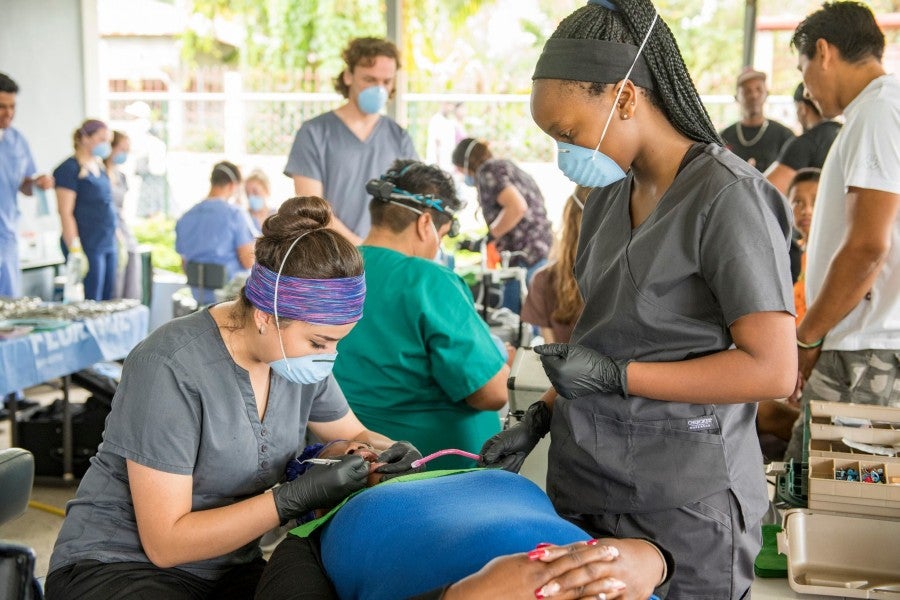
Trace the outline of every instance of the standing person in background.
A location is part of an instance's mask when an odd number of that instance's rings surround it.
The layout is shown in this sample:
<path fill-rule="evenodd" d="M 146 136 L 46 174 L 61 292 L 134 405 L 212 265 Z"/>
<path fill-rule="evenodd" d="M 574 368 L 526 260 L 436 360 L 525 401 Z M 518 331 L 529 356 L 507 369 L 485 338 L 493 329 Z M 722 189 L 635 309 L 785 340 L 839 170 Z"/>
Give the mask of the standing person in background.
<path fill-rule="evenodd" d="M 806 310 L 805 291 L 805 276 L 806 252 L 814 208 L 820 180 L 821 170 L 814 168 L 805 168 L 797 171 L 791 180 L 787 190 L 787 196 L 793 212 L 794 224 L 794 234 L 793 238 L 800 251 L 800 263 L 799 272 L 794 285 L 794 290 L 796 317 L 798 325 L 805 315 Z"/>
<path fill-rule="evenodd" d="M 230 201 L 240 189 L 241 175 L 239 168 L 231 162 L 223 161 L 214 166 L 210 176 L 210 189 L 207 198 L 194 206 L 178 219 L 175 227 L 176 241 L 175 248 L 185 264 L 189 262 L 211 263 L 225 266 L 227 281 L 238 273 L 250 269 L 254 260 L 254 244 L 258 232 L 254 229 L 250 216 L 241 208 Z M 192 294 L 199 304 L 204 305 L 215 302 L 214 290 L 192 288 Z"/>
<path fill-rule="evenodd" d="M 464 138 L 456 147 L 453 153 L 453 164 L 462 171 L 466 184 L 476 188 L 483 216 L 488 225 L 487 243 L 493 241 L 499 252 L 508 251 L 514 253 L 508 266 L 527 268 L 526 282 L 530 283 L 533 273 L 545 264 L 552 244 L 552 228 L 546 212 L 544 198 L 535 180 L 511 160 L 494 157 L 487 143 L 473 138 Z M 517 313 L 521 310 L 521 291 L 517 281 L 509 281 L 504 287 L 502 305 Z"/>
<path fill-rule="evenodd" d="M 727 148 L 761 172 L 765 172 L 778 156 L 781 149 L 787 141 L 794 137 L 794 133 L 784 125 L 774 120 L 765 118 L 764 105 L 768 95 L 765 73 L 746 66 L 737 79 L 737 89 L 735 98 L 740 106 L 742 119 L 719 132 Z"/>
<path fill-rule="evenodd" d="M 380 113 L 395 90 L 397 70 L 401 67 L 399 50 L 392 42 L 379 38 L 366 37 L 352 40 L 342 53 L 346 68 L 335 78 L 335 88 L 348 101 L 340 107 L 311 119 L 303 124 L 297 133 L 283 173 L 293 178 L 296 196 L 318 196 L 326 198 L 332 205 L 334 213 L 330 226 L 356 245 L 367 235 L 370 227 L 366 182 L 381 175 L 396 158 L 418 159 L 418 155 L 408 132 L 392 119 Z"/>
<path fill-rule="evenodd" d="M 426 164 L 435 164 L 445 171 L 452 171 L 453 166 L 452 159 L 452 154 L 458 142 L 458 134 L 461 129 L 461 124 L 457 120 L 456 114 L 460 109 L 462 102 L 444 102 L 436 113 L 429 120 L 427 131 L 427 142 L 425 160 Z"/>
<path fill-rule="evenodd" d="M 792 273 L 796 270 L 794 281 L 794 299 L 797 325 L 806 313 L 805 290 L 805 280 L 806 248 L 813 211 L 820 179 L 820 169 L 812 168 L 803 168 L 796 172 L 788 186 L 787 196 L 793 212 L 794 224 L 791 249 Z M 758 404 L 757 425 L 763 456 L 766 462 L 783 460 L 787 447 L 792 435 L 792 428 L 799 414 L 799 391 L 795 391 L 786 401 L 781 399 L 765 400 Z"/>
<path fill-rule="evenodd" d="M 130 139 L 124 132 L 114 130 L 112 138 L 112 152 L 104 161 L 110 181 L 112 197 L 117 217 L 117 236 L 120 252 L 120 263 L 117 273 L 116 290 L 113 297 L 141 299 L 141 266 L 135 254 L 137 250 L 137 241 L 126 220 L 124 212 L 124 202 L 128 187 L 126 176 L 119 168 L 126 162 L 130 149 Z"/>
<path fill-rule="evenodd" d="M 485 465 L 517 470 L 542 436 L 551 433 L 546 488 L 557 512 L 592 535 L 645 536 L 672 552 L 676 566 L 667 597 L 680 600 L 747 599 L 754 576 L 753 564 L 761 546 L 761 519 L 770 506 L 754 422 L 757 401 L 789 396 L 795 381 L 794 317 L 789 263 L 790 211 L 785 199 L 753 168 L 723 147 L 685 66 L 673 35 L 650 0 L 591 0 L 562 21 L 546 43 L 535 68 L 531 99 L 532 119 L 557 143 L 559 168 L 575 183 L 595 188 L 585 207 L 574 272 L 585 301 L 570 342 L 534 347 L 558 396 L 532 404 L 522 421 L 488 440 L 482 454 Z"/>
<path fill-rule="evenodd" d="M 268 177 L 260 170 L 256 169 L 249 174 L 244 183 L 244 189 L 248 203 L 248 211 L 257 229 L 261 231 L 263 221 L 277 211 L 268 205 L 270 197 L 270 183 Z"/>
<path fill-rule="evenodd" d="M 20 132 L 10 125 L 15 115 L 18 85 L 5 74 L 0 73 L 0 296 L 9 297 L 17 297 L 21 295 L 21 276 L 18 251 L 18 221 L 19 213 L 16 195 L 20 192 L 31 197 L 34 184 L 43 191 L 54 187 L 54 178 L 46 174 L 38 174 L 28 142 Z"/>
<path fill-rule="evenodd" d="M 563 210 L 562 233 L 551 251 L 552 262 L 536 272 L 532 280 L 522 311 L 522 319 L 526 322 L 538 326 L 545 343 L 568 343 L 584 305 L 573 270 L 581 227 L 582 211 L 592 188 L 577 186 L 567 200 Z"/>
<path fill-rule="evenodd" d="M 491 338 L 488 327 L 475 309 L 471 293 L 460 277 L 432 260 L 443 238 L 456 224 L 454 213 L 461 207 L 452 178 L 437 167 L 410 160 L 397 160 L 383 177 L 375 181 L 371 203 L 372 229 L 360 247 L 365 267 L 367 294 L 364 309 L 368 316 L 341 342 L 341 360 L 336 363 L 334 373 L 353 410 L 363 424 L 390 437 L 409 440 L 425 455 L 450 447 L 476 453 L 487 438 L 501 430 L 498 412 L 506 403 L 509 368 Z M 476 466 L 468 459 L 450 456 L 437 459 L 438 468 L 463 468 Z M 392 351 L 372 351 L 389 341 Z"/>
<path fill-rule="evenodd" d="M 61 163 L 54 172 L 58 209 L 61 219 L 63 252 L 67 257 L 70 252 L 85 252 L 88 264 L 88 269 L 84 279 L 84 295 L 86 300 L 108 300 L 114 298 L 118 264 L 118 252 L 116 234 L 118 219 L 113 201 L 110 180 L 103 161 L 112 154 L 109 130 L 104 122 L 94 119 L 86 120 L 73 135 L 75 154 Z"/>
<path fill-rule="evenodd" d="M 802 125 L 803 132 L 800 136 L 789 139 L 780 152 L 777 160 L 765 171 L 765 176 L 778 190 L 787 195 L 789 185 L 798 171 L 807 168 L 821 169 L 829 150 L 841 127 L 840 123 L 823 117 L 816 105 L 806 96 L 805 87 L 801 81 L 794 93 L 794 102 L 798 121 Z"/>
<path fill-rule="evenodd" d="M 799 360 L 798 387 L 803 389 L 803 402 L 813 399 L 891 406 L 900 406 L 900 203 L 900 80 L 886 73 L 882 63 L 885 41 L 870 8 L 859 2 L 832 2 L 806 17 L 796 29 L 790 43 L 798 52 L 798 65 L 809 94 L 826 119 L 844 115 L 845 123 L 823 166 L 807 248 L 806 283 L 807 311 L 796 332 Z M 797 419 L 787 457 L 802 456 L 803 419 Z"/>

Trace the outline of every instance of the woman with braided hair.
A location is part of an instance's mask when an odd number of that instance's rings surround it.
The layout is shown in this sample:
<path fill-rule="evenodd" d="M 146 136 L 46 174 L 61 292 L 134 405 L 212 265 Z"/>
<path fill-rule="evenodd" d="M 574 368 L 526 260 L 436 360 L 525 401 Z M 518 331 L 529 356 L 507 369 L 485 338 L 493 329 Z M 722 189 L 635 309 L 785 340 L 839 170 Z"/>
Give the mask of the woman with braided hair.
<path fill-rule="evenodd" d="M 769 505 L 755 423 L 756 402 L 790 395 L 795 378 L 793 299 L 788 254 L 791 219 L 785 200 L 751 167 L 724 149 L 702 104 L 671 33 L 649 0 L 592 0 L 562 21 L 546 44 L 535 69 L 531 108 L 536 124 L 558 142 L 560 168 L 574 183 L 595 188 L 586 203 L 574 272 L 585 303 L 570 343 L 536 346 L 556 393 L 530 407 L 521 423 L 491 438 L 482 449 L 485 464 L 516 470 L 543 434 L 551 433 L 546 490 L 558 512 L 593 535 L 647 536 L 673 554 L 675 566 L 667 596 L 680 599 L 748 598 L 760 541 L 760 520 Z"/>

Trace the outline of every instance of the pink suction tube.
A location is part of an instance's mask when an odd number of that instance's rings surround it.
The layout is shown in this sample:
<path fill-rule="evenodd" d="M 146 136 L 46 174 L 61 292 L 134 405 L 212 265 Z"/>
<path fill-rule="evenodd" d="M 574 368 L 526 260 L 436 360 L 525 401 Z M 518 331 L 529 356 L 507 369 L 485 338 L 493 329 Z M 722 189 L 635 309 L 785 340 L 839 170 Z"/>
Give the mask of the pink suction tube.
<path fill-rule="evenodd" d="M 455 449 L 445 449 L 433 453 L 412 462 L 411 467 L 417 468 L 439 457 L 447 455 L 457 455 L 471 459 L 477 462 L 481 462 L 481 457 L 477 454 L 471 453 L 463 450 Z"/>

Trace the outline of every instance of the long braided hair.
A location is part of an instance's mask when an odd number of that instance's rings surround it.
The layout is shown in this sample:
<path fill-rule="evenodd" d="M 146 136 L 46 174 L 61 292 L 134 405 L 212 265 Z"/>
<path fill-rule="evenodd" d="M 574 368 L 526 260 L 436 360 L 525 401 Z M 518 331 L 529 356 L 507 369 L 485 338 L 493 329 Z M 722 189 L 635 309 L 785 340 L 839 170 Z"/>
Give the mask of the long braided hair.
<path fill-rule="evenodd" d="M 651 73 L 656 90 L 643 90 L 651 104 L 661 110 L 676 129 L 687 137 L 700 142 L 722 144 L 721 140 L 695 87 L 671 31 L 666 23 L 659 17 L 642 53 Z M 614 11 L 596 4 L 589 4 L 575 11 L 561 22 L 550 38 L 577 39 L 592 39 L 639 45 L 650 27 L 656 10 L 649 0 L 613 0 L 618 9 Z M 589 92 L 598 95 L 604 92 L 608 84 L 593 83 Z"/>

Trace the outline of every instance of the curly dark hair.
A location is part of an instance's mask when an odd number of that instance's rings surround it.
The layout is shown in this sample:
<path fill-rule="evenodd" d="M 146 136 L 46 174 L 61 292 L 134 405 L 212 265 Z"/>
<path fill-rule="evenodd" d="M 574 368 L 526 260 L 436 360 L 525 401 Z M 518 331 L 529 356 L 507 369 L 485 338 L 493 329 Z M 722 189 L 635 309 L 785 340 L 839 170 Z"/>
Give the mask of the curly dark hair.
<path fill-rule="evenodd" d="M 396 45 L 387 39 L 372 37 L 364 37 L 353 39 L 341 53 L 346 67 L 334 79 L 335 90 L 345 98 L 349 98 L 349 87 L 344 83 L 343 76 L 344 71 L 353 72 L 357 65 L 371 66 L 377 57 L 382 56 L 393 59 L 396 63 L 397 69 L 401 69 L 400 52 Z"/>

